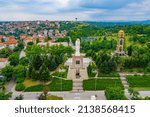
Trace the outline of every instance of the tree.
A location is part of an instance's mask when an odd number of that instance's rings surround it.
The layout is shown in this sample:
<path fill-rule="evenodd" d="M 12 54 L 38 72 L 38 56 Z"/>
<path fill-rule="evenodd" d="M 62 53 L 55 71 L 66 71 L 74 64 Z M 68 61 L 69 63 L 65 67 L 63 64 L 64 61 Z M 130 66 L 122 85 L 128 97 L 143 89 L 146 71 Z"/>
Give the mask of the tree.
<path fill-rule="evenodd" d="M 11 49 L 7 48 L 2 48 L 4 49 L 0 49 L 0 58 L 8 58 L 13 52 Z"/>
<path fill-rule="evenodd" d="M 45 82 L 49 80 L 50 78 L 50 73 L 48 69 L 44 63 L 40 68 L 39 72 L 40 76 L 40 80 Z"/>
<path fill-rule="evenodd" d="M 40 68 L 42 64 L 42 60 L 40 55 L 35 55 L 32 60 L 32 63 L 33 67 L 35 70 L 39 70 L 39 68 Z"/>
<path fill-rule="evenodd" d="M 24 47 L 23 41 L 22 43 L 21 40 L 15 48 L 14 47 L 14 52 L 16 52 L 21 51 Z"/>
<path fill-rule="evenodd" d="M 12 78 L 13 74 L 13 67 L 9 65 L 5 66 L 1 71 L 2 75 L 3 75 L 7 78 Z"/>
<path fill-rule="evenodd" d="M 119 87 L 108 87 L 107 89 L 106 87 L 105 94 L 106 98 L 109 100 L 123 100 L 127 99 L 124 94 L 124 91 Z"/>
<path fill-rule="evenodd" d="M 110 56 L 106 53 L 102 53 L 104 52 L 101 53 L 101 52 L 97 55 L 96 62 L 96 64 L 98 68 L 100 73 L 108 73 L 116 71 L 117 67 L 117 64 L 115 58 Z"/>
<path fill-rule="evenodd" d="M 29 63 L 29 66 L 27 70 L 27 75 L 25 75 L 29 78 L 31 78 L 32 71 L 33 67 L 33 64 L 31 63 Z"/>
<path fill-rule="evenodd" d="M 13 93 L 9 92 L 0 91 L 0 100 L 7 100 L 13 95 L 11 94 Z"/>
<path fill-rule="evenodd" d="M 47 96 L 49 89 L 47 86 L 45 88 L 44 86 L 43 93 L 45 97 L 46 100 L 47 98 Z"/>
<path fill-rule="evenodd" d="M 150 26 L 148 26 L 144 28 L 144 33 L 150 35 Z"/>
<path fill-rule="evenodd" d="M 20 64 L 24 66 L 27 66 L 29 62 L 29 59 L 26 57 L 22 57 L 20 60 Z"/>
<path fill-rule="evenodd" d="M 40 75 L 38 71 L 37 72 L 34 68 L 32 69 L 31 78 L 34 80 L 40 80 Z"/>
<path fill-rule="evenodd" d="M 130 56 L 132 56 L 132 50 L 133 52 L 131 44 L 127 49 L 129 57 Z"/>
<path fill-rule="evenodd" d="M 19 64 L 19 53 L 13 53 L 13 54 L 9 56 L 10 65 L 11 65 L 15 66 Z"/>
<path fill-rule="evenodd" d="M 133 100 L 138 98 L 139 96 L 139 92 L 134 90 L 135 89 L 129 88 L 128 90 L 130 94 L 130 96 L 132 96 L 131 100 L 132 98 Z"/>
<path fill-rule="evenodd" d="M 20 65 L 19 65 L 15 67 L 14 66 L 13 72 L 13 76 L 16 78 L 24 78 L 25 76 L 26 71 L 24 66 Z"/>
<path fill-rule="evenodd" d="M 32 42 L 28 42 L 27 45 L 31 46 L 35 43 Z"/>

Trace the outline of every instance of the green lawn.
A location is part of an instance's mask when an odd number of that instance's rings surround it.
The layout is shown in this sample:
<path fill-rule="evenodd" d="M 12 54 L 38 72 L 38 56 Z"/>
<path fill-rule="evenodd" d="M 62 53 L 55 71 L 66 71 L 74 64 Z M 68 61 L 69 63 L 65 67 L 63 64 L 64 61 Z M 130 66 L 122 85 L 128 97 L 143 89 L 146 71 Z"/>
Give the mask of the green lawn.
<path fill-rule="evenodd" d="M 38 84 L 33 86 L 26 87 L 25 92 L 42 92 L 45 87 L 48 87 L 49 91 L 71 91 L 72 89 L 72 84 L 73 86 L 72 80 L 66 80 L 54 78 L 51 83 L 47 84 L 49 85 L 44 84 L 46 85 L 42 84 Z"/>
<path fill-rule="evenodd" d="M 146 90 L 150 89 L 150 75 L 146 75 L 142 76 L 127 76 L 127 80 L 129 84 L 130 87 L 141 90 L 148 89 Z"/>
<path fill-rule="evenodd" d="M 98 80 L 94 79 L 87 79 L 89 80 L 84 80 L 83 83 L 83 89 L 86 90 L 104 90 L 108 87 L 121 87 L 123 90 L 123 86 L 122 83 L 120 79 L 96 79 Z M 95 83 L 96 82 L 98 83 Z"/>
<path fill-rule="evenodd" d="M 72 86 L 73 84 L 72 80 L 66 80 L 54 78 L 52 82 L 48 85 L 50 91 L 71 91 L 72 90 Z"/>
<path fill-rule="evenodd" d="M 25 91 L 26 92 L 39 92 L 43 91 L 43 90 L 45 86 L 42 84 L 38 84 L 40 85 L 31 86 L 26 88 Z"/>

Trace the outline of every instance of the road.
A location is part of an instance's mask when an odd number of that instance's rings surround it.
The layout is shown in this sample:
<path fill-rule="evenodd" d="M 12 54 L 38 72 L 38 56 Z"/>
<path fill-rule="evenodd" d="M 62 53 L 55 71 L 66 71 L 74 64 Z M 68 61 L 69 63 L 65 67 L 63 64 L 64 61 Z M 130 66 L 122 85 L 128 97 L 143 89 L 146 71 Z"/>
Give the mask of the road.
<path fill-rule="evenodd" d="M 63 97 L 64 100 L 90 100 L 92 95 L 96 95 L 98 100 L 105 100 L 104 91 L 87 91 L 85 92 L 78 93 L 66 92 L 49 92 L 48 94 L 54 95 L 58 96 Z M 24 100 L 37 100 L 38 96 L 42 93 L 40 92 L 14 92 L 12 97 L 11 100 L 12 100 L 17 96 L 21 94 L 24 96 Z"/>
<path fill-rule="evenodd" d="M 26 56 L 24 51 L 23 49 L 20 53 L 20 57 L 19 58 L 25 57 Z"/>

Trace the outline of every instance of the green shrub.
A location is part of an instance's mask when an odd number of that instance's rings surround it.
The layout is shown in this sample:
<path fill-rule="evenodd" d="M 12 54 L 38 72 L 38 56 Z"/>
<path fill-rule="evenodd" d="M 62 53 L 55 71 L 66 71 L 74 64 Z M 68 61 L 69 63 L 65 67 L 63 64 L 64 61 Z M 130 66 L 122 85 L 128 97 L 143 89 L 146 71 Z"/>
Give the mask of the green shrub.
<path fill-rule="evenodd" d="M 105 94 L 106 98 L 109 100 L 123 100 L 127 99 L 124 94 L 124 91 L 119 87 L 108 87 L 107 89 L 106 87 Z"/>
<path fill-rule="evenodd" d="M 44 85 L 42 84 L 38 84 L 40 85 L 30 86 L 32 87 L 27 87 L 25 90 L 25 92 L 39 92 L 43 91 L 44 87 Z"/>
<path fill-rule="evenodd" d="M 25 86 L 21 83 L 17 83 L 15 89 L 17 91 L 23 91 L 25 88 Z"/>
<path fill-rule="evenodd" d="M 16 83 L 23 83 L 25 79 L 23 78 L 16 78 Z"/>

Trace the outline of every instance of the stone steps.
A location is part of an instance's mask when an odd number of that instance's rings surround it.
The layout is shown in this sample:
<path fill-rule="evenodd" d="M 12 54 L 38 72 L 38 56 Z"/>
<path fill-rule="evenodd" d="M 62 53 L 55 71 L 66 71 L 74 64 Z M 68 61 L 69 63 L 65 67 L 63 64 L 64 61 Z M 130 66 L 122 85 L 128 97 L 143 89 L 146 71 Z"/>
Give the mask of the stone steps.
<path fill-rule="evenodd" d="M 82 84 L 78 83 L 74 84 L 76 83 L 73 83 L 73 87 L 82 87 Z"/>
<path fill-rule="evenodd" d="M 77 79 L 73 80 L 73 88 L 72 92 L 83 92 L 83 86 L 82 88 L 83 82 L 84 81 L 80 79 Z"/>

